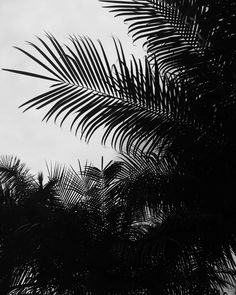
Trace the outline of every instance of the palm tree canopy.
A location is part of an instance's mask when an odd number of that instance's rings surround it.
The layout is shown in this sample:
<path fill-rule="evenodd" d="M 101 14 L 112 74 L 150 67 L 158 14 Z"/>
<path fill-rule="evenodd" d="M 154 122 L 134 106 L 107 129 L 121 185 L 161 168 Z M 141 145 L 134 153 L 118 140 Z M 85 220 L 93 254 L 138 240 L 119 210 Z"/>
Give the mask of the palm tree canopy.
<path fill-rule="evenodd" d="M 72 46 L 62 47 L 55 37 L 49 34 L 46 41 L 38 38 L 39 45 L 30 43 L 36 54 L 17 48 L 40 66 L 46 74 L 12 70 L 7 71 L 52 81 L 51 89 L 23 104 L 26 109 L 50 107 L 43 119 L 60 120 L 60 124 L 71 117 L 71 127 L 88 141 L 98 128 L 104 127 L 103 144 L 110 139 L 113 146 L 123 151 L 123 162 L 113 163 L 101 168 L 87 167 L 79 171 L 58 169 L 52 170 L 52 179 L 56 194 L 61 198 L 58 206 L 53 198 L 40 198 L 40 205 L 50 210 L 46 218 L 36 214 L 37 226 L 27 228 L 26 233 L 34 237 L 31 250 L 34 264 L 29 267 L 36 267 L 36 278 L 46 293 L 49 287 L 56 288 L 59 294 L 66 294 L 70 285 L 75 287 L 74 292 L 84 293 L 87 287 L 93 294 L 141 290 L 146 294 L 216 294 L 218 288 L 235 282 L 235 215 L 236 211 L 235 194 L 235 126 L 236 120 L 235 95 L 236 91 L 235 70 L 236 2 L 231 0 L 206 1 L 194 0 L 169 1 L 149 0 L 101 0 L 117 16 L 124 16 L 134 40 L 143 39 L 147 55 L 143 61 L 133 58 L 128 61 L 120 43 L 114 40 L 118 64 L 111 64 L 101 43 L 96 44 L 88 38 L 71 37 Z M 0 171 L 2 184 L 1 199 L 6 200 L 14 196 L 16 206 L 32 192 L 22 167 L 13 159 L 12 164 L 24 174 L 20 179 L 9 169 Z M 13 268 L 11 263 L 2 283 L 12 287 Z M 55 251 L 49 236 L 54 232 L 54 241 L 62 246 Z M 65 284 L 61 284 L 60 272 L 65 273 Z M 38 187 L 33 185 L 34 196 L 38 194 Z M 72 236 L 72 232 L 78 232 L 80 237 Z M 71 243 L 75 248 L 67 250 Z M 71 233 L 65 230 L 71 226 Z M 122 290 L 118 288 L 122 280 Z M 66 237 L 64 243 L 61 237 Z"/>
<path fill-rule="evenodd" d="M 197 294 L 207 292 L 212 295 L 219 286 L 226 286 L 226 280 L 233 283 L 234 273 L 231 269 L 235 266 L 231 250 L 235 249 L 234 226 L 235 217 L 216 214 L 206 214 L 182 207 L 159 207 L 153 211 L 154 206 L 139 198 L 140 202 L 134 205 L 135 196 L 140 188 L 135 191 L 134 187 L 143 180 L 158 182 L 157 178 L 148 177 L 148 172 L 155 171 L 160 176 L 170 169 L 164 162 L 157 169 L 152 167 L 153 161 L 149 163 L 142 158 L 146 166 L 141 171 L 137 165 L 139 162 L 136 157 L 125 162 L 113 162 L 100 169 L 92 166 L 86 166 L 78 171 L 57 166 L 49 170 L 49 182 L 43 185 L 41 174 L 38 182 L 31 177 L 31 191 L 28 190 L 29 184 L 25 187 L 25 181 L 22 181 L 22 190 L 27 190 L 27 196 L 21 202 L 1 203 L 0 213 L 1 221 L 1 269 L 1 279 L 0 284 L 1 292 L 27 292 L 31 294 L 68 294 L 75 292 L 86 294 L 89 290 L 93 294 L 106 294 L 138 291 L 144 294 L 155 294 L 159 292 L 166 294 Z M 27 170 L 18 159 L 4 158 L 0 167 L 1 184 L 3 188 L 10 179 L 12 184 L 19 181 L 11 178 L 12 174 L 21 176 L 21 180 L 27 180 L 29 175 L 21 172 Z M 17 192 L 13 188 L 11 200 L 17 200 L 14 196 Z M 217 274 L 211 264 L 217 267 Z M 160 206 L 160 201 L 156 200 L 156 204 Z M 5 172 L 12 170 L 11 175 Z"/>

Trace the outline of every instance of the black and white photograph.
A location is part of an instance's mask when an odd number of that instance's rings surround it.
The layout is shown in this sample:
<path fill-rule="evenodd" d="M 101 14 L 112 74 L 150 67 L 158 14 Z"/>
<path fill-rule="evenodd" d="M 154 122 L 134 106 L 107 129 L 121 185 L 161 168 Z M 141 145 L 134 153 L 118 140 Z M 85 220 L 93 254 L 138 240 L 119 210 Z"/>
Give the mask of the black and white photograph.
<path fill-rule="evenodd" d="M 0 295 L 236 295 L 236 0 L 0 0 L 0 189 Z"/>

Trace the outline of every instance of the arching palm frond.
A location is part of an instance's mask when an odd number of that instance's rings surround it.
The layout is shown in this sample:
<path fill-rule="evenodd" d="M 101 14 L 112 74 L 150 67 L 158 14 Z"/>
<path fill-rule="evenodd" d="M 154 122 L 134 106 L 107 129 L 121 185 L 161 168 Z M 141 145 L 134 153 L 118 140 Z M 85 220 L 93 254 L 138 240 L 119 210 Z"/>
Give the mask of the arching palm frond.
<path fill-rule="evenodd" d="M 53 89 L 32 99 L 24 104 L 28 109 L 34 107 L 38 109 L 51 106 L 44 119 L 48 120 L 55 115 L 55 121 L 60 120 L 62 125 L 69 115 L 72 119 L 71 128 L 75 127 L 75 134 L 81 129 L 81 134 L 88 141 L 99 127 L 104 127 L 103 144 L 107 141 L 110 135 L 112 145 L 121 149 L 125 147 L 128 151 L 132 148 L 139 148 L 144 147 L 153 151 L 157 144 L 167 133 L 171 138 L 182 125 L 192 125 L 195 121 L 186 115 L 187 107 L 183 102 L 185 93 L 160 77 L 157 63 L 155 67 L 154 72 L 147 60 L 143 63 L 133 58 L 128 65 L 121 45 L 115 41 L 118 65 L 109 64 L 106 54 L 101 44 L 99 50 L 89 38 L 71 38 L 74 48 L 63 49 L 54 36 L 48 35 L 51 46 L 41 39 L 42 48 L 34 44 L 30 43 L 39 54 L 39 59 L 22 49 L 17 48 L 29 57 L 51 75 L 43 77 L 50 80 L 54 79 Z M 32 73 L 15 70 L 7 70 L 13 72 L 33 76 L 38 76 Z"/>
<path fill-rule="evenodd" d="M 78 204 L 80 205 L 91 197 L 97 194 L 99 190 L 98 185 L 99 180 L 97 179 L 95 180 L 87 176 L 85 171 L 90 167 L 86 163 L 84 171 L 79 161 L 79 169 L 78 171 L 72 168 L 61 167 L 60 165 L 51 166 L 51 168 L 48 167 L 49 175 L 49 179 L 56 182 L 56 192 L 62 205 L 66 208 L 70 208 Z"/>
<path fill-rule="evenodd" d="M 142 38 L 146 38 L 146 42 L 148 54 L 153 58 L 157 58 L 161 67 L 164 72 L 176 73 L 180 75 L 180 71 L 183 67 L 187 70 L 194 67 L 194 71 L 200 73 L 204 68 L 203 62 L 209 62 L 208 66 L 214 66 L 219 67 L 218 70 L 222 67 L 226 68 L 230 65 L 230 70 L 233 70 L 233 65 L 235 62 L 235 38 L 234 25 L 236 20 L 235 13 L 235 2 L 230 0 L 226 1 L 194 1 L 190 0 L 176 1 L 144 0 L 137 1 L 129 0 L 125 1 L 111 0 L 100 0 L 101 2 L 108 3 L 105 7 L 109 8 L 117 16 L 124 16 L 126 21 L 131 23 L 129 26 L 129 31 L 133 36 L 135 40 Z M 226 47 L 221 45 L 221 37 L 226 43 Z M 207 77 L 207 71 L 203 74 Z M 189 70 L 186 75 L 190 75 Z M 218 74 L 222 74 L 221 70 Z"/>
<path fill-rule="evenodd" d="M 186 94 L 185 101 L 189 108 L 189 114 L 209 126 L 215 131 L 217 128 L 222 138 L 222 133 L 229 135 L 229 123 L 224 114 L 235 105 L 236 96 L 235 73 L 235 62 L 236 58 L 235 37 L 236 36 L 235 27 L 236 19 L 235 14 L 236 8 L 235 1 L 230 0 L 226 1 L 170 1 L 148 0 L 134 1 L 100 0 L 113 12 L 118 16 L 123 16 L 126 21 L 130 23 L 129 30 L 135 40 L 142 38 L 146 39 L 147 52 L 150 58 L 155 60 L 158 64 L 163 75 L 171 76 L 177 84 L 181 83 L 181 88 L 185 87 Z M 231 121 L 231 126 L 235 123 Z"/>
<path fill-rule="evenodd" d="M 135 41 L 141 38 L 145 38 L 146 40 L 144 44 L 147 45 L 147 51 L 150 57 L 158 60 L 159 65 L 162 72 L 169 72 L 173 74 L 177 73 L 179 75 L 182 68 L 187 65 L 187 61 L 189 66 L 194 60 L 196 63 L 196 58 L 201 55 L 204 48 L 204 45 L 199 35 L 198 28 L 198 24 L 194 17 L 200 10 L 203 14 L 207 9 L 207 5 L 202 5 L 196 9 L 187 1 L 185 1 L 185 11 L 181 11 L 179 1 L 174 3 L 167 1 L 150 0 L 134 1 L 101 0 L 101 2 L 108 3 L 105 7 L 109 8 L 111 12 L 114 12 L 116 16 L 125 16 L 125 22 L 132 22 L 129 26 L 129 33 L 131 33 Z M 194 16 L 191 18 L 188 14 L 184 14 L 188 8 L 193 10 Z"/>
<path fill-rule="evenodd" d="M 71 168 L 63 171 L 65 172 L 58 179 L 56 191 L 57 191 L 58 199 L 63 207 L 78 214 L 87 216 L 88 220 L 85 222 L 88 222 L 87 227 L 90 226 L 90 232 L 96 236 L 109 232 L 108 228 L 110 228 L 110 233 L 113 234 L 130 230 L 130 225 L 131 221 L 121 222 L 125 220 L 122 216 L 123 212 L 123 207 L 116 198 L 111 198 L 111 185 L 114 188 L 118 178 L 119 173 L 121 170 L 121 163 L 111 161 L 104 167 L 99 168 L 86 164 L 84 168 L 82 168 L 79 162 L 79 170 Z M 50 177 L 55 178 L 60 169 L 57 167 L 51 172 Z"/>
<path fill-rule="evenodd" d="M 8 191 L 15 200 L 11 199 L 16 203 L 27 197 L 27 195 L 31 193 L 36 187 L 36 183 L 34 179 L 33 175 L 30 174 L 29 170 L 24 163 L 21 162 L 18 158 L 11 156 L 2 156 L 0 159 L 0 180 L 1 186 L 4 191 Z"/>
<path fill-rule="evenodd" d="M 160 159 L 156 154 L 150 155 L 144 154 L 139 151 L 128 155 L 123 153 L 121 157 L 121 161 L 117 163 L 119 168 L 116 173 L 114 179 L 110 182 L 105 191 L 105 201 L 109 204 L 116 204 L 121 207 L 125 217 L 126 213 L 130 223 L 138 226 L 145 227 L 145 224 L 152 223 L 152 218 L 161 220 L 164 209 L 167 210 L 173 206 L 173 204 L 177 205 L 174 196 L 170 197 L 166 197 L 163 186 L 168 182 L 168 180 L 175 171 L 174 162 L 172 166 L 165 158 Z M 183 200 L 179 200 L 180 205 Z"/>

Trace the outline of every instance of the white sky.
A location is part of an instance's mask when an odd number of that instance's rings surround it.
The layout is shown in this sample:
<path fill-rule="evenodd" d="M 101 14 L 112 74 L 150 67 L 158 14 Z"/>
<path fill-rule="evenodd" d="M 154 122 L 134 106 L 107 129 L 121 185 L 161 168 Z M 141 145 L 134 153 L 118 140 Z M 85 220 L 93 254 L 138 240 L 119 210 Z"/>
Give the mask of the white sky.
<path fill-rule="evenodd" d="M 117 37 L 121 40 L 128 55 L 132 53 L 139 57 L 144 53 L 139 45 L 134 46 L 131 39 L 127 35 L 127 27 L 121 19 L 116 19 L 112 13 L 102 7 L 102 3 L 97 0 L 0 0 L 0 68 L 9 68 L 25 70 L 34 62 L 12 47 L 17 46 L 27 50 L 30 49 L 25 41 L 37 42 L 35 36 L 43 37 L 45 31 L 52 33 L 61 43 L 69 43 L 68 38 L 69 34 L 87 35 L 94 40 L 100 39 L 108 52 L 112 52 L 113 46 L 112 35 Z M 48 83 L 37 79 L 0 71 L 0 136 L 1 140 L 0 155 L 16 155 L 31 168 L 34 173 L 45 169 L 45 162 L 52 163 L 58 162 L 76 167 L 78 158 L 84 164 L 86 160 L 100 166 L 102 154 L 107 162 L 116 156 L 115 152 L 109 147 L 105 148 L 101 146 L 99 133 L 90 141 L 89 145 L 82 142 L 65 126 L 61 128 L 52 121 L 47 123 L 41 122 L 42 114 L 33 109 L 25 113 L 17 107 L 27 100 L 47 90 Z M 111 53 L 111 59 L 115 57 Z"/>

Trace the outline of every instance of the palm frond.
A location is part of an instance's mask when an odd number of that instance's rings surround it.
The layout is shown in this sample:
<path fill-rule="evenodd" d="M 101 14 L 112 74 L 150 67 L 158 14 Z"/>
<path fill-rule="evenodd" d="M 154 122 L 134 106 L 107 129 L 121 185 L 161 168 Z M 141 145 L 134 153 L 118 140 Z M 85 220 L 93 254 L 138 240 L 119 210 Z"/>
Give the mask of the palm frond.
<path fill-rule="evenodd" d="M 78 160 L 79 167 L 78 171 L 72 167 L 68 168 L 63 167 L 59 165 L 51 166 L 51 168 L 48 167 L 49 173 L 49 180 L 55 183 L 56 187 L 56 193 L 63 206 L 70 208 L 77 206 L 82 206 L 86 204 L 91 199 L 95 200 L 96 198 L 99 203 L 103 200 L 98 201 L 101 196 L 103 177 L 101 171 L 97 168 L 93 166 L 86 164 L 84 168 L 82 168 L 81 164 Z"/>
<path fill-rule="evenodd" d="M 184 92 L 162 79 L 159 74 L 159 69 L 156 63 L 154 72 L 147 59 L 143 63 L 133 57 L 129 64 L 126 60 L 122 46 L 119 42 L 114 41 L 119 65 L 110 64 L 103 46 L 99 42 L 99 50 L 89 38 L 71 38 L 73 49 L 66 46 L 66 51 L 53 36 L 48 35 L 50 46 L 40 38 L 41 47 L 31 43 L 41 58 L 36 57 L 22 49 L 18 49 L 38 64 L 54 78 L 58 79 L 58 83 L 52 85 L 53 89 L 30 100 L 21 106 L 27 106 L 26 110 L 33 107 L 39 109 L 49 106 L 49 110 L 43 118 L 48 121 L 53 115 L 56 122 L 59 118 L 62 125 L 69 115 L 72 119 L 71 126 L 76 132 L 81 131 L 81 135 L 88 141 L 98 128 L 104 127 L 104 134 L 101 143 L 106 143 L 111 136 L 111 142 L 114 147 L 130 149 L 143 147 L 152 150 L 156 147 L 158 142 L 168 133 L 171 137 L 184 124 L 194 124 L 194 120 L 186 116 L 187 107 L 184 103 Z"/>
<path fill-rule="evenodd" d="M 36 188 L 36 183 L 33 175 L 30 174 L 29 170 L 24 163 L 20 163 L 22 162 L 17 158 L 12 156 L 2 156 L 0 159 L 0 180 L 2 188 L 7 188 L 11 193 L 13 197 L 13 194 L 16 202 L 17 202 L 28 196 L 28 194 L 32 193 Z"/>
<path fill-rule="evenodd" d="M 235 104 L 235 59 L 236 61 L 235 38 L 236 34 L 235 27 L 236 18 L 235 15 L 236 7 L 234 1 L 199 1 L 186 0 L 180 1 L 169 1 L 149 0 L 133 1 L 101 0 L 110 11 L 114 12 L 116 16 L 123 16 L 129 24 L 129 32 L 133 35 L 134 41 L 143 38 L 147 41 L 143 42 L 147 47 L 147 52 L 151 60 L 155 60 L 158 63 L 160 72 L 175 80 L 175 82 L 185 88 L 186 94 L 185 101 L 194 117 L 205 121 L 205 125 L 214 125 L 214 128 L 222 129 L 221 125 L 223 124 L 225 129 L 226 122 L 221 114 L 225 112 L 225 108 L 221 106 L 227 101 L 231 106 Z M 216 128 L 216 116 L 218 116 L 218 123 Z M 204 120 L 210 120 L 210 123 Z"/>
<path fill-rule="evenodd" d="M 130 22 L 129 31 L 133 36 L 134 40 L 142 38 L 146 38 L 146 42 L 148 54 L 158 59 L 159 63 L 164 66 L 163 70 L 167 71 L 171 70 L 178 73 L 182 66 L 197 66 L 200 71 L 202 62 L 200 57 L 205 57 L 210 54 L 213 60 L 226 55 L 235 60 L 235 53 L 233 53 L 235 46 L 235 36 L 234 32 L 235 14 L 235 5 L 234 1 L 217 1 L 217 3 L 212 1 L 197 1 L 193 0 L 173 1 L 147 0 L 136 1 L 130 0 L 126 1 L 112 0 L 100 0 L 101 2 L 106 3 L 106 7 L 117 16 L 123 16 L 125 22 Z M 224 50 L 217 41 L 223 37 L 229 46 L 229 50 Z M 218 57 L 212 57 L 213 51 Z"/>
<path fill-rule="evenodd" d="M 129 26 L 129 33 L 131 33 L 135 41 L 141 38 L 146 38 L 144 45 L 147 45 L 147 51 L 151 58 L 156 58 L 162 71 L 167 72 L 171 72 L 172 74 L 179 73 L 180 69 L 185 66 L 184 62 L 196 60 L 204 51 L 205 46 L 199 30 L 199 25 L 197 21 L 197 16 L 206 12 L 208 8 L 207 4 L 203 4 L 199 6 L 193 5 L 192 1 L 178 1 L 173 2 L 153 0 L 132 1 L 101 0 L 101 2 L 108 3 L 110 4 L 105 6 L 106 7 L 117 16 L 125 16 L 124 22 L 132 22 Z"/>
<path fill-rule="evenodd" d="M 127 154 L 123 153 L 121 157 L 121 161 L 117 163 L 119 168 L 114 176 L 114 179 L 109 184 L 105 190 L 105 202 L 112 205 L 121 206 L 122 210 L 132 224 L 136 224 L 136 226 L 144 228 L 146 224 L 152 224 L 153 220 L 161 220 L 164 212 L 169 210 L 175 203 L 175 206 L 180 206 L 182 199 L 178 200 L 178 205 L 174 195 L 170 196 L 165 191 L 165 185 L 173 176 L 176 172 L 174 162 L 172 163 L 165 158 L 161 158 L 155 154 L 145 154 L 139 151 L 132 154 Z"/>

